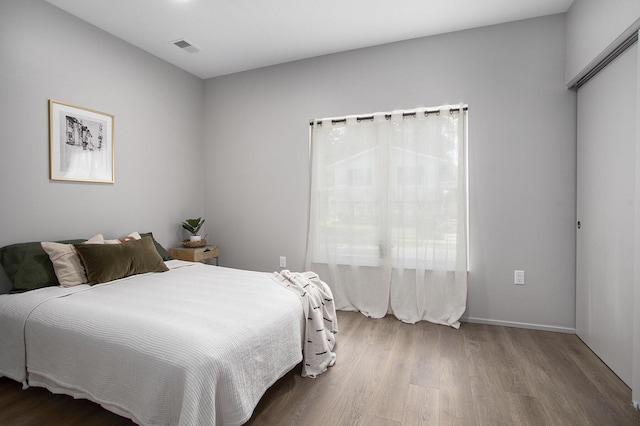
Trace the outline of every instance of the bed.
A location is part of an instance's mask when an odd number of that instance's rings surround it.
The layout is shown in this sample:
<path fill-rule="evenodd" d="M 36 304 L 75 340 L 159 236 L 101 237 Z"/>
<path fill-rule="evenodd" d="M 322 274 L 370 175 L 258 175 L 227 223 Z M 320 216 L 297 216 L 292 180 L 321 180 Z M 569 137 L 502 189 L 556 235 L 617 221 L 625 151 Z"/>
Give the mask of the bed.
<path fill-rule="evenodd" d="M 247 421 L 264 392 L 283 375 L 302 362 L 305 337 L 314 311 L 292 287 L 300 288 L 284 275 L 233 269 L 176 260 L 161 260 L 164 271 L 136 273 L 96 284 L 80 284 L 67 287 L 48 286 L 15 294 L 0 295 L 0 374 L 21 382 L 26 386 L 41 386 L 53 391 L 91 400 L 141 425 L 238 425 Z M 328 323 L 324 333 L 331 356 L 313 362 L 312 378 L 334 363 L 332 335 L 338 328 Z M 336 316 L 326 287 L 321 293 L 320 321 L 331 321 Z M 305 352 L 303 365 L 310 365 Z"/>

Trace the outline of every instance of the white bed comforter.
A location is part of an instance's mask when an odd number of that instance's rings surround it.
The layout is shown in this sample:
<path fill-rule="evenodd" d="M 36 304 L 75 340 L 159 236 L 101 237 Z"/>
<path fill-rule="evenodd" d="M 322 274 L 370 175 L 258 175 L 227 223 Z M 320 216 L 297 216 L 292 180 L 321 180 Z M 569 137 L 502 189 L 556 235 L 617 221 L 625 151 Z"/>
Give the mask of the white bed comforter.
<path fill-rule="evenodd" d="M 193 263 L 169 261 L 169 272 L 134 276 L 91 287 L 87 285 L 64 289 L 51 287 L 21 294 L 0 296 L 0 374 L 33 385 L 95 401 L 108 409 L 144 425 L 234 425 L 246 422 L 266 389 L 302 360 L 303 309 L 297 296 L 276 283 L 265 273 L 219 268 Z"/>

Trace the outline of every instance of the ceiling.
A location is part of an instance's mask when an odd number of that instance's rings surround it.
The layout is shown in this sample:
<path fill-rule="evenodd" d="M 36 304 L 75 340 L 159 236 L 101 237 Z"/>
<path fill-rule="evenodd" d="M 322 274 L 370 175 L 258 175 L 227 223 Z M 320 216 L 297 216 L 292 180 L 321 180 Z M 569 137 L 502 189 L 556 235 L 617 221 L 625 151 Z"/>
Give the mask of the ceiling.
<path fill-rule="evenodd" d="M 50 3 L 142 49 L 203 79 L 316 56 L 409 39 L 565 12 L 574 0 L 296 0 L 45 0 Z M 197 53 L 189 53 L 175 46 L 173 42 L 182 38 L 202 50 Z"/>

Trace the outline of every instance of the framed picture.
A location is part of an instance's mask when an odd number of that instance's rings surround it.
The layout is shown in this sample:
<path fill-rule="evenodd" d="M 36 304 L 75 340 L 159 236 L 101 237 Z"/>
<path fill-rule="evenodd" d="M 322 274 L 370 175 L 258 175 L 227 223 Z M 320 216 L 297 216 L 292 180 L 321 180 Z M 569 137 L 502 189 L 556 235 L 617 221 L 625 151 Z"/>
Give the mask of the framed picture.
<path fill-rule="evenodd" d="M 50 166 L 50 180 L 61 180 L 110 183 L 114 183 L 114 143 L 113 139 L 114 123 L 113 115 L 52 100 L 49 100 Z"/>

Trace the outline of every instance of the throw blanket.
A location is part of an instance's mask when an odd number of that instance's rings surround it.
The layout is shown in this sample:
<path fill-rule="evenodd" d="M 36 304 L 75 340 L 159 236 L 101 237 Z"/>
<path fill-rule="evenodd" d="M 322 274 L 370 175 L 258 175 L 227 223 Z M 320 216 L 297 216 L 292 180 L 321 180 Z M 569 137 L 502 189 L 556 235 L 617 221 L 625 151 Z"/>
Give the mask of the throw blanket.
<path fill-rule="evenodd" d="M 303 307 L 306 320 L 303 349 L 303 360 L 302 377 L 314 378 L 327 370 L 327 368 L 334 365 L 337 355 L 332 351 L 335 345 L 335 335 L 338 331 L 337 317 L 332 293 L 328 285 L 319 279 L 318 275 L 313 272 L 295 273 L 283 269 L 280 273 L 274 272 L 271 276 L 276 281 L 299 296 Z"/>

